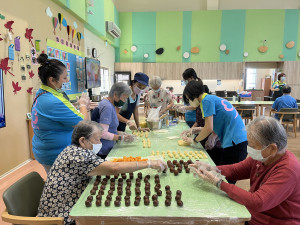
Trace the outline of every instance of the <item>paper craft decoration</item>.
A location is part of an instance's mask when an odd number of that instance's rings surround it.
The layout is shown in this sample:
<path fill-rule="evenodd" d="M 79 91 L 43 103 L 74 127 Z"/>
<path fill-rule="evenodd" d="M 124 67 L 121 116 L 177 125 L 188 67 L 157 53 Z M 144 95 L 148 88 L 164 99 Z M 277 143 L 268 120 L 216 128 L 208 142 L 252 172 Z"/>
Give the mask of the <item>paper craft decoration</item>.
<path fill-rule="evenodd" d="M 76 30 L 74 29 L 72 29 L 72 44 L 74 42 L 74 38 L 76 33 Z"/>
<path fill-rule="evenodd" d="M 1 33 L 0 36 L 0 41 L 4 40 L 3 39 L 2 37 L 1 39 Z"/>
<path fill-rule="evenodd" d="M 230 52 L 231 51 L 227 49 L 225 52 L 226 55 L 227 53 L 227 56 Z"/>
<path fill-rule="evenodd" d="M 65 27 L 67 27 L 67 22 L 65 18 L 63 18 L 62 25 Z"/>
<path fill-rule="evenodd" d="M 268 50 L 268 47 L 266 45 L 266 40 L 263 41 L 263 46 L 259 46 L 258 49 L 259 52 L 264 53 Z"/>
<path fill-rule="evenodd" d="M 132 47 L 131 45 L 131 50 L 132 52 L 136 52 L 137 51 L 137 47 L 133 45 Z"/>
<path fill-rule="evenodd" d="M 59 29 L 61 30 L 61 26 L 63 19 L 63 15 L 60 13 L 58 13 L 58 20 L 60 25 Z"/>
<path fill-rule="evenodd" d="M 148 58 L 149 56 L 148 52 L 147 54 L 146 52 L 144 55 L 144 58 Z"/>
<path fill-rule="evenodd" d="M 53 17 L 52 20 L 53 27 L 54 31 L 53 29 L 54 36 L 56 34 L 55 30 L 58 24 L 58 19 L 55 17 Z"/>
<path fill-rule="evenodd" d="M 12 28 L 13 30 L 12 26 L 14 22 L 15 21 L 8 21 L 5 25 L 4 23 L 4 27 L 8 29 L 10 33 L 11 32 L 13 34 Z"/>
<path fill-rule="evenodd" d="M 181 46 L 177 46 L 176 49 L 178 52 L 181 48 Z"/>
<path fill-rule="evenodd" d="M 34 94 L 32 92 L 33 87 L 31 87 L 27 89 L 27 93 L 32 94 L 30 95 Z"/>
<path fill-rule="evenodd" d="M 164 52 L 164 48 L 158 48 L 156 51 L 157 56 L 158 55 L 162 55 Z"/>
<path fill-rule="evenodd" d="M 183 56 L 185 59 L 189 58 L 190 54 L 188 52 L 184 52 Z"/>
<path fill-rule="evenodd" d="M 281 53 L 279 56 L 280 59 L 283 59 L 284 57 L 283 53 L 282 55 Z"/>
<path fill-rule="evenodd" d="M 198 47 L 194 47 L 191 49 L 191 53 L 195 53 L 193 54 L 199 53 L 199 48 Z"/>
<path fill-rule="evenodd" d="M 73 24 L 74 28 L 77 29 L 78 27 L 77 23 L 74 21 Z"/>
<path fill-rule="evenodd" d="M 71 32 L 72 28 L 70 25 L 67 25 L 67 29 L 68 39 L 69 41 L 70 30 Z"/>
<path fill-rule="evenodd" d="M 53 15 L 52 11 L 51 11 L 50 7 L 47 7 L 45 11 L 47 15 L 47 16 L 51 18 Z"/>
<path fill-rule="evenodd" d="M 289 49 L 294 47 L 295 43 L 294 41 L 291 41 L 286 44 L 286 48 L 290 48 Z"/>
<path fill-rule="evenodd" d="M 81 34 L 80 32 L 77 32 L 76 37 L 77 35 L 78 44 L 80 47 Z"/>
<path fill-rule="evenodd" d="M 8 51 L 8 56 L 10 60 L 14 60 L 14 46 L 12 43 L 10 46 L 9 44 Z"/>
<path fill-rule="evenodd" d="M 5 113 L 5 108 L 4 93 L 4 89 L 3 74 L 1 68 L 0 70 L 0 128 L 5 127 L 6 125 L 5 116 L 6 118 Z"/>
<path fill-rule="evenodd" d="M 35 48 L 38 53 L 40 50 L 40 40 L 35 40 Z"/>
<path fill-rule="evenodd" d="M 14 41 L 15 45 L 15 49 L 16 51 L 20 51 L 21 50 L 20 41 L 20 36 L 16 36 L 18 37 L 15 37 Z"/>
<path fill-rule="evenodd" d="M 32 70 L 29 72 L 29 78 L 31 78 L 31 80 L 34 76 L 35 75 Z"/>
<path fill-rule="evenodd" d="M 125 49 L 123 50 L 124 54 L 127 54 L 128 52 L 129 51 Z"/>
<path fill-rule="evenodd" d="M 244 54 L 244 57 L 248 57 L 248 52 L 244 52 L 243 56 Z"/>
<path fill-rule="evenodd" d="M 226 49 L 226 45 L 225 44 L 221 44 L 220 46 L 220 50 L 223 51 L 227 50 Z"/>
<path fill-rule="evenodd" d="M 0 65 L 0 69 L 2 69 L 6 75 L 7 71 L 9 73 L 13 76 L 16 76 L 9 71 L 11 67 L 8 67 L 8 62 L 9 58 L 8 57 L 3 59 L 2 58 Z"/>
<path fill-rule="evenodd" d="M 33 37 L 32 36 L 33 29 L 30 29 L 26 28 L 25 37 L 25 38 L 29 40 L 29 41 L 32 45 L 32 48 L 34 46 L 32 42 Z"/>
<path fill-rule="evenodd" d="M 16 96 L 17 92 L 21 90 L 22 89 L 19 85 L 18 82 L 14 83 L 16 82 L 12 81 L 12 85 L 14 90 L 13 91 Z"/>

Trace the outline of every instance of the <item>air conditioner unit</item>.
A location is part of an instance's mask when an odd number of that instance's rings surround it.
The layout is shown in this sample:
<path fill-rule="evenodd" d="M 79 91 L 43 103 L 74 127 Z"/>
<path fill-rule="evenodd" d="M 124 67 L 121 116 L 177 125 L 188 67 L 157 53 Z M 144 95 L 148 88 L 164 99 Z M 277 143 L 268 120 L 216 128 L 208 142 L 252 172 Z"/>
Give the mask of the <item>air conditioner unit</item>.
<path fill-rule="evenodd" d="M 113 22 L 109 21 L 106 21 L 106 30 L 111 36 L 115 38 L 119 38 L 121 35 L 121 31 L 119 27 Z"/>

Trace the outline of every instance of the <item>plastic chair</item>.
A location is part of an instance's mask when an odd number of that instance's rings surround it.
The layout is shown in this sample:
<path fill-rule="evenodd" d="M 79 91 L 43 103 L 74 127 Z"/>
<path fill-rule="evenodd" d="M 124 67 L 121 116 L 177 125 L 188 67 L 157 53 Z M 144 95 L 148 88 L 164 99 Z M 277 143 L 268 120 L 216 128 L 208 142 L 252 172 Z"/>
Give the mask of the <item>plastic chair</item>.
<path fill-rule="evenodd" d="M 254 105 L 240 105 L 237 109 L 238 112 L 242 118 L 243 119 L 245 120 L 245 124 L 249 124 L 248 123 L 249 120 L 253 120 L 254 116 L 254 113 L 256 109 L 256 106 Z"/>
<path fill-rule="evenodd" d="M 51 224 L 52 225 L 64 225 L 64 218 L 60 217 L 36 217 L 40 200 L 41 195 L 43 191 L 44 186 L 44 182 L 40 175 L 36 172 L 31 172 L 16 182 L 7 189 L 3 194 L 3 200 L 5 204 L 6 208 L 2 215 L 2 221 L 14 224 L 41 225 Z"/>
<path fill-rule="evenodd" d="M 293 125 L 293 130 L 295 134 L 295 138 L 297 134 L 296 127 L 297 129 L 297 117 L 300 113 L 299 113 L 297 108 L 281 108 L 279 112 L 273 111 L 271 111 L 271 113 L 278 114 L 279 118 L 280 118 L 280 122 L 282 125 L 286 125 L 286 133 L 288 130 L 288 125 L 291 124 Z"/>

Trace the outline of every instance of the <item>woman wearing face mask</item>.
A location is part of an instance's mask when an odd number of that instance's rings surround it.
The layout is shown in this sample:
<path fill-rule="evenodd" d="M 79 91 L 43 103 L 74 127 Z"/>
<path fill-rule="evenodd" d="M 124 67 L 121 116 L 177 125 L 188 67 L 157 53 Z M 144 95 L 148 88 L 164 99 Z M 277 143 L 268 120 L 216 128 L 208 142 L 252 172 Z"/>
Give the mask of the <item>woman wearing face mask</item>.
<path fill-rule="evenodd" d="M 282 90 L 283 88 L 286 84 L 286 74 L 284 73 L 280 73 L 278 76 L 278 80 L 272 84 L 271 91 L 273 91 L 272 101 L 275 101 L 277 98 L 282 96 L 283 94 Z"/>
<path fill-rule="evenodd" d="M 33 102 L 31 114 L 32 114 L 32 119 L 31 123 L 33 128 L 34 134 L 32 141 L 32 147 L 33 153 L 37 161 L 42 164 L 46 171 L 48 173 L 51 166 L 61 151 L 71 143 L 71 134 L 75 125 L 82 120 L 88 118 L 88 110 L 90 105 L 90 101 L 87 95 L 83 93 L 78 102 L 80 112 L 78 111 L 74 107 L 65 97 L 62 90 L 63 83 L 68 82 L 67 74 L 67 70 L 64 64 L 58 60 L 54 59 L 48 59 L 47 54 L 41 54 L 37 60 L 41 66 L 38 69 L 38 74 L 42 84 L 40 88 L 37 92 Z"/>
<path fill-rule="evenodd" d="M 226 100 L 218 97 L 214 95 L 210 95 L 204 92 L 203 82 L 201 81 L 192 81 L 187 84 L 183 92 L 184 96 L 189 102 L 192 107 L 200 107 L 202 112 L 203 118 L 205 118 L 205 124 L 198 135 L 193 139 L 186 137 L 182 140 L 192 143 L 197 143 L 203 140 L 213 132 L 217 135 L 221 143 L 223 149 L 220 149 L 220 158 L 219 165 L 233 164 L 241 161 L 245 159 L 247 155 L 247 136 L 244 123 L 234 107 Z M 228 181 L 232 183 L 236 181 Z"/>
<path fill-rule="evenodd" d="M 98 122 L 104 128 L 103 134 L 101 139 L 102 147 L 98 154 L 104 160 L 117 141 L 124 142 L 122 141 L 129 143 L 134 141 L 134 136 L 117 131 L 117 127 L 119 126 L 119 122 L 115 108 L 116 107 L 121 107 L 124 105 L 128 98 L 132 93 L 130 87 L 126 84 L 122 82 L 114 84 L 111 88 L 108 97 L 104 99 L 99 103 L 98 107 L 93 110 L 91 120 Z"/>
<path fill-rule="evenodd" d="M 116 107 L 117 114 L 119 122 L 118 131 L 125 131 L 127 125 L 129 126 L 130 130 L 136 130 L 136 129 L 144 131 L 149 130 L 148 128 L 141 128 L 139 124 L 139 115 L 138 111 L 140 99 L 140 97 L 144 90 L 148 85 L 148 83 L 149 77 L 145 74 L 140 72 L 135 74 L 134 79 L 131 83 L 130 87 L 132 91 L 132 93 L 129 97 L 127 101 L 125 103 L 121 108 Z M 129 121 L 133 113 L 134 117 L 135 123 L 133 121 Z"/>
<path fill-rule="evenodd" d="M 172 108 L 174 104 L 174 102 L 169 92 L 168 93 L 165 89 L 161 88 L 162 82 L 160 77 L 158 76 L 153 76 L 155 77 L 151 78 L 149 83 L 152 89 L 151 91 L 150 89 L 148 96 L 149 100 L 150 108 L 157 108 L 161 106 L 161 108 L 159 114 L 160 116 L 168 112 L 168 110 Z"/>
<path fill-rule="evenodd" d="M 300 164 L 296 157 L 286 149 L 287 143 L 287 136 L 284 127 L 274 118 L 261 116 L 254 119 L 247 127 L 248 146 L 247 150 L 250 157 L 239 163 L 232 165 L 227 165 L 215 167 L 200 162 L 191 166 L 197 169 L 195 173 L 205 181 L 210 183 L 218 187 L 223 191 L 227 193 L 230 198 L 247 207 L 251 215 L 251 220 L 246 224 L 255 225 L 271 225 L 300 224 Z M 250 179 L 250 190 L 247 191 L 236 186 L 222 181 L 216 174 L 219 172 L 227 178 L 233 180 L 237 180 Z"/>
<path fill-rule="evenodd" d="M 64 224 L 72 225 L 76 223 L 69 218 L 69 212 L 77 201 L 91 180 L 91 176 L 102 175 L 117 175 L 121 173 L 128 173 L 147 168 L 155 169 L 159 172 L 163 171 L 167 168 L 165 162 L 161 160 L 152 160 L 137 162 L 115 162 L 105 161 L 96 155 L 101 148 L 101 143 L 100 141 L 103 129 L 99 124 L 93 121 L 81 121 L 74 129 L 72 136 L 72 144 L 64 149 L 57 158 L 52 166 L 43 190 L 38 209 L 38 217 L 64 217 Z M 96 203 L 96 195 L 92 195 L 93 199 L 92 205 Z M 101 205 L 104 205 L 104 196 L 102 196 Z"/>

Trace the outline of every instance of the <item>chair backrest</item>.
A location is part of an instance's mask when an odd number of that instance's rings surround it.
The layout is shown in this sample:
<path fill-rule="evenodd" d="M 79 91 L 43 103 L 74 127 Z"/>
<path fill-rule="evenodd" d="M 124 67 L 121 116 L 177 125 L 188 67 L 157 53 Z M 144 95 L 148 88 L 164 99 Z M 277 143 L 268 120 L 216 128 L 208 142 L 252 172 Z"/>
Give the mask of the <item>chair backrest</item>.
<path fill-rule="evenodd" d="M 256 109 L 256 106 L 254 105 L 249 104 L 247 105 L 240 105 L 237 109 L 239 112 L 239 109 Z M 250 117 L 254 111 L 255 110 L 243 110 L 242 115 L 242 117 Z"/>
<path fill-rule="evenodd" d="M 281 108 L 279 112 L 298 112 L 298 109 L 296 108 Z M 285 115 L 283 116 L 283 120 L 292 120 L 294 119 L 294 115 L 290 114 L 292 115 Z M 278 115 L 280 119 L 280 117 L 282 115 Z"/>
<path fill-rule="evenodd" d="M 3 194 L 3 200 L 6 206 L 7 210 L 9 214 L 19 216 L 34 217 L 37 215 L 40 198 L 42 194 L 45 182 L 37 172 L 31 172 L 16 182 L 7 189 Z"/>
<path fill-rule="evenodd" d="M 215 91 L 216 96 L 221 97 L 225 97 L 225 91 Z"/>
<path fill-rule="evenodd" d="M 230 97 L 237 96 L 237 92 L 235 91 L 227 91 L 227 97 Z"/>

